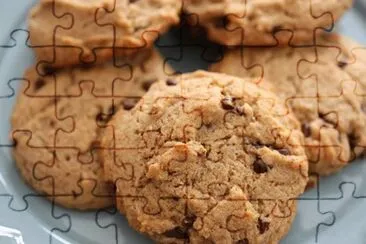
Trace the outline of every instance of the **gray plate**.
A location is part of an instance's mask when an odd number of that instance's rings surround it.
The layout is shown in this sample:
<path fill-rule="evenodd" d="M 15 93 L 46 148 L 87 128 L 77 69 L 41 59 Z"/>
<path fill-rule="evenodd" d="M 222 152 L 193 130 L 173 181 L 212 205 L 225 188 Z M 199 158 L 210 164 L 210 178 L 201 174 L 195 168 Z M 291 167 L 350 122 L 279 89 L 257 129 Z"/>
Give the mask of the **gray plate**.
<path fill-rule="evenodd" d="M 6 244 L 24 242 L 28 244 L 55 243 L 151 243 L 151 241 L 132 230 L 128 225 L 125 219 L 113 209 L 102 210 L 93 212 L 80 212 L 62 208 L 52 204 L 26 186 L 20 178 L 14 166 L 10 153 L 11 144 L 8 140 L 9 124 L 9 118 L 14 98 L 14 93 L 21 82 L 21 78 L 25 68 L 33 63 L 33 52 L 26 46 L 27 32 L 15 29 L 25 29 L 25 16 L 32 2 L 27 0 L 14 0 L 12 1 L 2 1 L 0 13 L 0 109 L 1 113 L 0 124 L 0 244 Z M 307 192 L 300 197 L 298 213 L 289 235 L 282 241 L 283 244 L 302 243 L 366 243 L 366 219 L 363 215 L 366 211 L 366 183 L 362 176 L 366 173 L 366 164 L 360 159 L 351 164 L 340 173 L 321 180 L 317 188 Z M 157 42 L 160 50 L 169 60 L 173 67 L 182 72 L 192 71 L 198 68 L 206 68 L 210 61 L 215 61 L 220 55 L 222 50 L 217 46 L 204 42 L 180 45 L 181 38 L 173 31 Z M 366 7 L 359 0 L 354 8 L 345 15 L 337 26 L 338 31 L 357 40 L 366 45 Z"/>

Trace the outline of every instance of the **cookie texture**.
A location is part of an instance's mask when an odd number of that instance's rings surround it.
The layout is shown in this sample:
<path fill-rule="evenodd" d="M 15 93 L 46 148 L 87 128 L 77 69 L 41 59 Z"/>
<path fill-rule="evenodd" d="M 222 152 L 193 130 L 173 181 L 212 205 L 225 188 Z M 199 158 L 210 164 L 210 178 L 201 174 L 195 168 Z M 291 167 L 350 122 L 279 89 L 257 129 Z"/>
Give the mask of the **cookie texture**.
<path fill-rule="evenodd" d="M 221 72 L 242 77 L 254 77 L 259 86 L 264 85 L 270 85 L 288 107 L 292 109 L 297 118 L 302 123 L 302 130 L 305 136 L 305 147 L 309 162 L 310 171 L 317 174 L 326 175 L 333 173 L 345 166 L 356 157 L 363 153 L 366 145 L 366 124 L 365 103 L 366 81 L 365 77 L 366 55 L 365 49 L 358 44 L 338 35 L 332 34 L 317 38 L 318 47 L 298 47 L 256 48 L 246 48 L 228 51 L 222 61 L 212 66 L 211 71 Z"/>
<path fill-rule="evenodd" d="M 179 13 L 181 9 L 181 1 L 173 0 L 143 0 L 135 1 L 95 0 L 91 1 L 75 0 L 41 0 L 30 12 L 28 20 L 30 35 L 30 41 L 37 55 L 39 61 L 47 62 L 53 66 L 62 66 L 87 62 L 92 63 L 97 62 L 101 62 L 113 56 L 128 55 L 141 49 L 152 46 L 155 39 L 179 21 Z"/>
<path fill-rule="evenodd" d="M 288 42 L 287 33 L 293 34 L 292 43 L 312 40 L 314 30 L 318 28 L 331 28 L 334 23 L 352 4 L 352 0 L 333 0 L 329 1 L 317 0 L 256 0 L 183 0 L 183 11 L 189 15 L 194 24 L 198 24 L 202 26 L 207 30 L 207 34 L 210 39 L 224 45 L 238 45 L 242 44 L 253 45 L 272 45 L 285 44 Z"/>
<path fill-rule="evenodd" d="M 35 68 L 28 69 L 25 74 L 26 81 L 20 91 L 11 117 L 12 131 L 11 135 L 15 143 L 13 154 L 18 168 L 25 181 L 37 191 L 58 203 L 67 207 L 82 209 L 100 208 L 112 205 L 114 192 L 113 185 L 104 182 L 103 166 L 98 155 L 101 149 L 99 137 L 101 133 L 108 137 L 113 138 L 113 128 L 105 126 L 115 112 L 120 110 L 127 114 L 155 80 L 163 78 L 167 76 L 165 72 L 172 72 L 169 67 L 164 67 L 163 60 L 156 51 L 138 54 L 134 59 L 126 60 L 123 66 L 116 67 L 112 62 L 101 65 L 87 66 L 57 70 L 50 74 L 50 70 L 46 70 L 46 74 L 39 74 Z"/>
<path fill-rule="evenodd" d="M 109 140 L 108 136 L 102 138 L 102 146 L 111 150 L 102 150 L 106 179 L 116 184 L 117 208 L 125 214 L 131 226 L 161 243 L 276 243 L 287 233 L 296 211 L 296 197 L 303 192 L 307 181 L 307 160 L 301 144 L 302 137 L 297 121 L 290 114 L 283 116 L 285 108 L 277 103 L 277 98 L 272 93 L 259 88 L 248 80 L 222 74 L 199 71 L 156 82 L 128 115 L 119 112 L 109 123 L 115 130 L 115 141 Z"/>

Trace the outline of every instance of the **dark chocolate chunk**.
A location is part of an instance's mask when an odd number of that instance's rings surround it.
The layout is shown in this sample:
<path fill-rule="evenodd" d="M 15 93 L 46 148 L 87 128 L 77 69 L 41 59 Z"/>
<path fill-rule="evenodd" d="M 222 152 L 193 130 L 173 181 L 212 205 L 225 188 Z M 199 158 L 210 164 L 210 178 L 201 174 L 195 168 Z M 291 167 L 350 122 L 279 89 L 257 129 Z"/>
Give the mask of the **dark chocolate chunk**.
<path fill-rule="evenodd" d="M 197 217 L 195 216 L 187 216 L 183 221 L 183 223 L 184 227 L 189 228 L 191 228 Z"/>
<path fill-rule="evenodd" d="M 263 160 L 258 158 L 258 159 L 255 160 L 253 164 L 253 169 L 255 173 L 259 174 L 268 172 L 269 167 Z"/>
<path fill-rule="evenodd" d="M 81 70 L 85 70 L 86 71 L 91 69 L 91 68 L 95 65 L 86 63 L 84 64 L 79 65 L 79 67 Z"/>
<path fill-rule="evenodd" d="M 43 79 L 39 78 L 38 78 L 35 83 L 34 90 L 37 91 L 45 85 L 45 81 Z"/>
<path fill-rule="evenodd" d="M 166 81 L 166 85 L 170 86 L 174 86 L 177 85 L 177 81 L 172 79 L 167 79 Z"/>
<path fill-rule="evenodd" d="M 352 152 L 357 145 L 357 138 L 354 134 L 350 134 L 349 136 L 348 134 L 348 139 L 351 151 L 352 149 Z"/>
<path fill-rule="evenodd" d="M 116 110 L 115 111 L 115 106 L 113 105 L 111 105 L 108 110 L 108 114 L 109 116 L 114 115 L 114 114 Z"/>
<path fill-rule="evenodd" d="M 338 67 L 343 68 L 347 65 L 347 63 L 343 61 L 338 61 L 337 63 Z"/>
<path fill-rule="evenodd" d="M 237 244 L 249 244 L 249 240 L 246 238 L 243 239 L 238 241 Z"/>
<path fill-rule="evenodd" d="M 255 142 L 254 144 L 253 142 L 253 146 L 257 149 L 259 149 L 265 146 L 266 145 L 264 145 L 259 142 Z"/>
<path fill-rule="evenodd" d="M 282 27 L 281 25 L 275 25 L 272 30 L 272 33 L 276 33 L 280 31 L 281 31 Z"/>
<path fill-rule="evenodd" d="M 238 114 L 242 116 L 243 115 L 245 115 L 245 112 L 243 107 L 241 105 L 240 107 L 236 107 L 235 110 Z"/>
<path fill-rule="evenodd" d="M 229 22 L 226 16 L 222 17 L 220 17 L 215 19 L 214 22 L 214 26 L 217 28 L 225 28 Z"/>
<path fill-rule="evenodd" d="M 165 232 L 164 232 L 163 236 L 164 235 L 167 237 L 181 239 L 186 239 L 188 238 L 188 234 L 186 229 L 181 227 L 177 227 L 173 229 Z"/>
<path fill-rule="evenodd" d="M 263 219 L 259 218 L 258 221 L 257 227 L 259 231 L 260 234 L 262 234 L 268 230 L 269 228 L 269 224 L 271 223 L 261 220 Z"/>
<path fill-rule="evenodd" d="M 283 148 L 281 149 L 277 149 L 278 152 L 283 155 L 289 155 L 290 153 L 290 152 L 287 148 Z"/>
<path fill-rule="evenodd" d="M 51 66 L 46 65 L 44 66 L 43 67 L 43 71 L 45 75 L 52 75 L 56 72 L 56 68 L 54 68 Z"/>
<path fill-rule="evenodd" d="M 156 79 L 149 79 L 151 80 L 147 80 L 142 83 L 142 88 L 146 91 L 148 91 L 151 86 L 155 81 L 156 83 Z"/>
<path fill-rule="evenodd" d="M 311 129 L 309 125 L 307 124 L 302 124 L 301 129 L 305 137 L 307 137 L 311 136 Z"/>
<path fill-rule="evenodd" d="M 72 189 L 72 194 L 74 198 L 77 198 L 79 194 L 73 190 Z"/>
<path fill-rule="evenodd" d="M 130 110 L 136 105 L 137 101 L 136 99 L 126 98 L 128 99 L 123 100 L 122 104 L 124 109 L 126 110 Z"/>
<path fill-rule="evenodd" d="M 231 97 L 226 97 L 222 99 L 221 102 L 222 108 L 226 110 L 231 110 L 235 108 L 233 101 L 233 98 Z"/>

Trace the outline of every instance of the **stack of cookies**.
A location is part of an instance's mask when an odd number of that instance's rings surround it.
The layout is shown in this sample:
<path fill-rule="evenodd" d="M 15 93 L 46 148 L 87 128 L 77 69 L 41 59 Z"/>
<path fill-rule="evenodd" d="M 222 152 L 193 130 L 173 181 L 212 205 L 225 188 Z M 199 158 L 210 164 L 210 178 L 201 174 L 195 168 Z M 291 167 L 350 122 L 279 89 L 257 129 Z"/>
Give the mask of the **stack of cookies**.
<path fill-rule="evenodd" d="M 121 1 L 98 0 L 90 2 L 75 0 L 41 0 L 31 11 L 29 17 L 30 39 L 35 48 L 38 63 L 27 70 L 25 76 L 27 82 L 19 93 L 12 117 L 12 136 L 15 142 L 14 158 L 22 176 L 34 189 L 58 204 L 83 210 L 107 207 L 115 204 L 119 211 L 126 216 L 131 226 L 160 243 L 278 243 L 289 230 L 296 213 L 296 199 L 319 176 L 337 172 L 365 150 L 366 140 L 366 72 L 365 49 L 357 48 L 357 44 L 337 34 L 324 32 L 353 4 L 350 0 L 307 1 L 291 0 L 262 1 L 157 0 Z M 228 47 L 223 59 L 211 66 L 210 70 L 176 75 L 152 46 L 154 41 L 172 25 L 178 23 L 181 10 L 189 18 L 194 17 L 206 31 L 209 39 Z M 72 25 L 67 26 L 66 15 L 72 19 Z"/>

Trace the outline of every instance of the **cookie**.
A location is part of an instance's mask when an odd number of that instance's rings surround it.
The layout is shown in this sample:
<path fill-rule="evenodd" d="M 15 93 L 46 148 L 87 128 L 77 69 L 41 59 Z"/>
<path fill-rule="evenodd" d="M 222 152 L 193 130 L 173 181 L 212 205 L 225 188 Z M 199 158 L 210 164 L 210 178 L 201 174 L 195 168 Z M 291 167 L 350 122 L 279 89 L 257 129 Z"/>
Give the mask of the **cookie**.
<path fill-rule="evenodd" d="M 181 9 L 181 1 L 169 0 L 122 1 L 106 0 L 82 1 L 80 0 L 41 0 L 30 12 L 28 19 L 28 23 L 30 35 L 30 42 L 34 50 L 39 61 L 46 61 L 51 65 L 57 67 L 87 62 L 87 63 L 102 62 L 111 57 L 116 56 L 129 54 L 145 48 L 151 47 L 154 41 L 171 26 L 178 23 L 179 19 L 179 13 Z"/>
<path fill-rule="evenodd" d="M 269 1 L 246 0 L 236 0 L 232 1 L 224 0 L 183 0 L 183 10 L 189 17 L 190 22 L 201 25 L 206 29 L 209 39 L 224 45 L 271 45 L 286 44 L 288 40 L 288 34 L 294 35 L 290 42 L 295 43 L 306 41 L 312 41 L 313 37 L 313 30 L 321 28 L 331 28 L 334 23 L 352 4 L 352 0 L 331 0 L 333 1 L 311 0 L 302 1 L 296 0 L 289 1 L 285 0 Z"/>
<path fill-rule="evenodd" d="M 317 38 L 317 47 L 293 47 L 289 46 L 273 48 L 246 48 L 228 51 L 224 56 L 223 60 L 211 67 L 212 71 L 221 72 L 242 77 L 253 77 L 259 85 L 271 85 L 275 92 L 283 99 L 283 103 L 290 107 L 302 125 L 302 130 L 305 136 L 305 146 L 307 155 L 309 159 L 309 168 L 312 173 L 326 175 L 336 172 L 345 166 L 356 157 L 363 153 L 366 145 L 366 115 L 364 111 L 365 103 L 366 81 L 364 71 L 366 67 L 365 52 L 359 49 L 357 59 L 353 59 L 356 51 L 351 49 L 360 45 L 337 35 L 328 35 Z"/>
<path fill-rule="evenodd" d="M 117 208 L 125 214 L 131 226 L 161 243 L 276 243 L 287 233 L 296 211 L 296 197 L 303 192 L 307 181 L 307 160 L 301 144 L 302 137 L 297 121 L 290 114 L 283 116 L 284 107 L 278 106 L 277 99 L 272 93 L 259 88 L 248 80 L 222 74 L 198 71 L 156 82 L 127 116 L 119 112 L 109 123 L 115 130 L 115 141 L 110 141 L 107 135 L 102 137 L 102 146 L 111 150 L 102 150 L 106 179 L 116 184 Z"/>
<path fill-rule="evenodd" d="M 34 67 L 26 71 L 25 77 L 26 81 L 20 91 L 11 117 L 12 133 L 15 144 L 13 154 L 18 168 L 25 181 L 41 194 L 66 207 L 82 209 L 91 209 L 105 207 L 112 205 L 114 192 L 113 185 L 104 182 L 103 168 L 98 153 L 101 149 L 99 135 L 103 133 L 113 139 L 113 129 L 105 125 L 117 110 L 128 113 L 153 82 L 167 76 L 165 72 L 171 72 L 170 67 L 164 67 L 164 61 L 156 51 L 141 53 L 120 67 L 114 66 L 112 62 L 101 65 L 86 66 L 57 70 L 53 74 L 39 75 Z"/>

